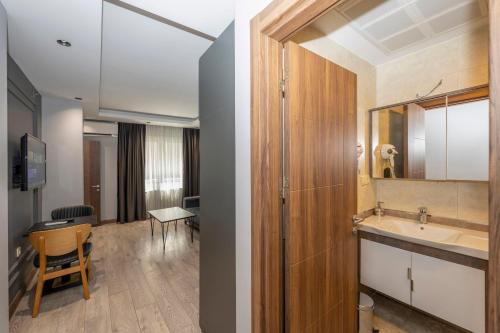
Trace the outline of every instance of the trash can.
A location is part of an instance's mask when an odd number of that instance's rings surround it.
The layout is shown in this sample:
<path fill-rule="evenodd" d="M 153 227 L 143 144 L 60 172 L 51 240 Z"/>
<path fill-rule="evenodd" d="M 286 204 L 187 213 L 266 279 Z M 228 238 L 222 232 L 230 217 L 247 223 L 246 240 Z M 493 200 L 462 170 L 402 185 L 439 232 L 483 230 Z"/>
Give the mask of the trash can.
<path fill-rule="evenodd" d="M 373 319 L 374 303 L 373 299 L 364 293 L 360 293 L 358 309 L 359 313 L 359 333 L 373 333 Z"/>

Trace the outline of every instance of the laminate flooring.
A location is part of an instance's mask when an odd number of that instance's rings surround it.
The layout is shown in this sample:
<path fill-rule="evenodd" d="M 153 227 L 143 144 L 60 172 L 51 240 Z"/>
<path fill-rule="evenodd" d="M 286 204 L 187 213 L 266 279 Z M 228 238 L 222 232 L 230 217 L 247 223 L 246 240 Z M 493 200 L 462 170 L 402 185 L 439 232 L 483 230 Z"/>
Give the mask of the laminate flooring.
<path fill-rule="evenodd" d="M 120 332 L 149 332 L 176 333 L 201 332 L 199 325 L 199 235 L 195 231 L 195 240 L 191 244 L 189 228 L 179 221 L 177 233 L 171 224 L 164 253 L 162 244 L 161 229 L 156 222 L 154 238 L 151 237 L 149 221 L 140 221 L 127 224 L 109 224 L 93 228 L 92 242 L 93 246 L 92 259 L 94 278 L 89 282 L 91 294 L 88 301 L 83 299 L 81 286 L 66 289 L 43 297 L 39 317 L 31 318 L 31 312 L 34 293 L 33 287 L 25 294 L 10 321 L 10 332 L 23 333 L 37 333 L 80 332 L 97 333 Z"/>

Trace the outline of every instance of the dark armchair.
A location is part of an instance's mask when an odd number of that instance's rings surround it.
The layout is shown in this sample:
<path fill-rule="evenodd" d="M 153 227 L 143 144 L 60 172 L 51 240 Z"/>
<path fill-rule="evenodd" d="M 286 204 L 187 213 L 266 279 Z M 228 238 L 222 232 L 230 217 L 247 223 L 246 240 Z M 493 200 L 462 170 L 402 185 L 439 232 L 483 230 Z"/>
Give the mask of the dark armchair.
<path fill-rule="evenodd" d="M 184 197 L 183 200 L 183 209 L 187 210 L 197 215 L 192 219 L 193 227 L 198 230 L 199 230 L 199 226 L 200 220 L 199 216 L 200 210 L 200 196 L 194 196 L 190 197 Z"/>

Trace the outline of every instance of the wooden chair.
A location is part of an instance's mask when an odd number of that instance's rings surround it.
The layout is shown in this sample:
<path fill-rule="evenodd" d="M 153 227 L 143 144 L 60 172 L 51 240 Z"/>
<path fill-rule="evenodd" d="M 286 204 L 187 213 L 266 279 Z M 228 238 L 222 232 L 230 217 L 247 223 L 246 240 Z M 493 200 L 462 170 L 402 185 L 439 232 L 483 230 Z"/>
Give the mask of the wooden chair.
<path fill-rule="evenodd" d="M 39 253 L 35 256 L 34 265 L 39 268 L 34 304 L 32 313 L 32 317 L 37 317 L 39 310 L 44 282 L 55 278 L 74 273 L 80 272 L 83 288 L 83 298 L 90 299 L 86 269 L 91 277 L 91 255 L 92 245 L 88 240 L 91 230 L 91 224 L 81 224 L 64 228 L 35 232 L 31 233 L 29 238 L 33 248 Z M 71 266 L 72 262 L 79 262 L 79 265 Z M 64 267 L 59 270 L 58 267 Z M 51 268 L 51 270 L 46 269 Z"/>

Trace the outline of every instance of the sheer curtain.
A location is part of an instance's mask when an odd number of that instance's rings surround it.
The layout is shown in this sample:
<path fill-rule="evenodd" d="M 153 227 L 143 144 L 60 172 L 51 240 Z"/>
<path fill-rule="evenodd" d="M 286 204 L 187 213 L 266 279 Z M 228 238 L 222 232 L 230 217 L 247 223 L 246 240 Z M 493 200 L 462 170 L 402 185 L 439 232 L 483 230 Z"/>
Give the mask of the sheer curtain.
<path fill-rule="evenodd" d="M 183 194 L 183 129 L 179 128 L 160 126 L 148 126 L 146 128 L 146 144 L 145 181 L 146 203 L 147 210 L 166 208 L 176 206 L 181 206 Z"/>

